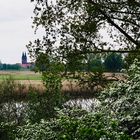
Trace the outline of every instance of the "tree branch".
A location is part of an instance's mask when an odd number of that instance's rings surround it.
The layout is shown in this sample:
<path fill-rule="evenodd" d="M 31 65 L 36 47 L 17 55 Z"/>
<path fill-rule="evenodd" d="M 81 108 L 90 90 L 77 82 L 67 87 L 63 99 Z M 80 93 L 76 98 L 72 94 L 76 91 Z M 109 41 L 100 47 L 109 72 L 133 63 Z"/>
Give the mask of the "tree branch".
<path fill-rule="evenodd" d="M 96 6 L 98 10 L 105 18 L 108 22 L 109 23 L 117 29 L 126 37 L 128 37 L 126 38 L 135 44 L 135 45 L 139 47 L 140 46 L 139 42 L 134 39 L 129 35 L 121 28 L 112 20 L 111 19 L 105 12 L 106 11 L 102 11 L 98 5 L 98 4 L 91 0 L 88 0 L 91 4 L 96 5 Z"/>
<path fill-rule="evenodd" d="M 135 23 L 135 22 L 124 19 L 118 18 L 119 17 L 114 17 L 112 16 L 111 18 L 121 21 L 123 21 L 134 25 L 140 28 L 140 25 Z"/>
<path fill-rule="evenodd" d="M 81 54 L 93 54 L 106 53 L 115 53 L 128 54 L 129 53 L 140 54 L 140 51 L 136 50 L 94 50 L 92 51 L 83 51 L 85 52 L 80 51 L 76 51 L 72 54 L 78 54 L 76 55 Z"/>

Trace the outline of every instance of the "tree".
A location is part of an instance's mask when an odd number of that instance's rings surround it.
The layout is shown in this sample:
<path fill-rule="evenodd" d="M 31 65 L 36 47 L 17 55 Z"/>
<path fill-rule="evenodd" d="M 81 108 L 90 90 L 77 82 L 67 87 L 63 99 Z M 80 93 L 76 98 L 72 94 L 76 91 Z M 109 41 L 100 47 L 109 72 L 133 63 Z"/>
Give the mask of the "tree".
<path fill-rule="evenodd" d="M 100 55 L 96 55 L 90 54 L 89 56 L 88 54 L 87 65 L 87 70 L 93 72 L 103 72 L 103 66 L 102 57 Z"/>
<path fill-rule="evenodd" d="M 33 42 L 29 42 L 27 46 L 31 57 L 36 60 L 40 54 L 44 53 L 43 57 L 45 56 L 50 59 L 55 64 L 60 64 L 66 67 L 64 69 L 69 69 L 75 76 L 75 72 L 79 71 L 83 66 L 82 61 L 87 62 L 88 60 L 87 55 L 94 53 L 115 52 L 126 53 L 131 52 L 139 54 L 138 48 L 140 48 L 140 20 L 140 4 L 139 0 L 102 0 L 70 0 L 66 1 L 62 0 L 30 0 L 35 3 L 33 23 L 36 32 L 39 27 L 43 28 L 46 31 L 42 39 L 37 39 Z M 58 78 L 62 72 L 61 70 L 56 70 Z M 95 78 L 91 78 L 95 80 Z M 105 32 L 105 34 L 102 33 Z"/>
<path fill-rule="evenodd" d="M 16 64 L 1 64 L 1 68 L 0 69 L 3 70 L 20 70 L 21 66 L 20 68 L 20 65 Z"/>
<path fill-rule="evenodd" d="M 37 39 L 34 43 L 30 43 L 28 47 L 30 52 L 34 52 L 34 54 L 38 54 L 40 52 L 48 53 L 62 58 L 63 61 L 67 61 L 66 60 L 69 55 L 85 54 L 90 53 L 98 53 L 111 51 L 113 52 L 117 50 L 112 50 L 112 47 L 118 46 L 124 49 L 118 49 L 117 51 L 122 53 L 131 51 L 136 53 L 136 49 L 140 48 L 140 20 L 139 22 L 140 14 L 140 4 L 139 0 L 105 0 L 107 1 L 101 0 L 71 0 L 67 1 L 59 0 L 54 1 L 52 0 L 44 0 L 46 1 L 39 0 L 31 0 L 32 2 L 34 1 L 36 4 L 34 11 L 35 15 L 33 23 L 37 30 L 40 25 L 45 29 L 46 35 L 44 35 L 42 41 Z M 103 29 L 106 32 L 106 36 L 113 40 L 109 42 L 105 41 L 107 40 L 102 40 L 102 33 Z M 110 50 L 105 50 L 106 44 Z"/>
<path fill-rule="evenodd" d="M 0 60 L 0 70 L 2 70 L 3 66 L 2 62 Z"/>
<path fill-rule="evenodd" d="M 120 54 L 112 53 L 110 54 L 106 57 L 104 64 L 106 69 L 107 70 L 112 72 L 116 72 L 119 71 L 123 68 L 124 64 L 122 57 Z"/>

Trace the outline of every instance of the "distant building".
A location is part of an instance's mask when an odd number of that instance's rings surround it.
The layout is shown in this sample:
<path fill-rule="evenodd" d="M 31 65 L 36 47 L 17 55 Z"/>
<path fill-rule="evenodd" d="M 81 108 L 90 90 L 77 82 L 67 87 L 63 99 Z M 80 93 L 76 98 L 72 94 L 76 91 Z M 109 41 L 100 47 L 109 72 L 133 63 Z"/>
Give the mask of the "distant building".
<path fill-rule="evenodd" d="M 33 65 L 32 64 L 28 62 L 26 52 L 24 52 L 22 53 L 21 62 L 21 67 L 24 68 L 29 68 Z"/>
<path fill-rule="evenodd" d="M 27 57 L 26 52 L 24 53 L 23 51 L 22 56 L 22 64 L 27 64 Z"/>

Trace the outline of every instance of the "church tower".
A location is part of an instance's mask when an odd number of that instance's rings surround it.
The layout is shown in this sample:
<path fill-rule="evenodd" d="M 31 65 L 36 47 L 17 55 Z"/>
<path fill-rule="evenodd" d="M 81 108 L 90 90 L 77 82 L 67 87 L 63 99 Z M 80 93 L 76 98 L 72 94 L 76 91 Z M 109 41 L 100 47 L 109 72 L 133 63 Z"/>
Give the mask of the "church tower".
<path fill-rule="evenodd" d="M 27 64 L 27 57 L 26 52 L 24 53 L 23 51 L 22 55 L 22 59 L 21 57 L 22 61 L 22 64 Z"/>

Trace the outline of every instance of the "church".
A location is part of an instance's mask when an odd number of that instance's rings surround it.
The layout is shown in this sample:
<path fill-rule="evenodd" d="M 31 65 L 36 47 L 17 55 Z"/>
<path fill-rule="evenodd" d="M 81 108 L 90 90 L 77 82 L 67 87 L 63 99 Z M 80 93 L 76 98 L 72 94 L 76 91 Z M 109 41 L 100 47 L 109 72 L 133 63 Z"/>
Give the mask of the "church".
<path fill-rule="evenodd" d="M 28 62 L 26 52 L 24 52 L 22 53 L 21 62 L 21 67 L 24 68 L 30 68 L 32 64 Z"/>

